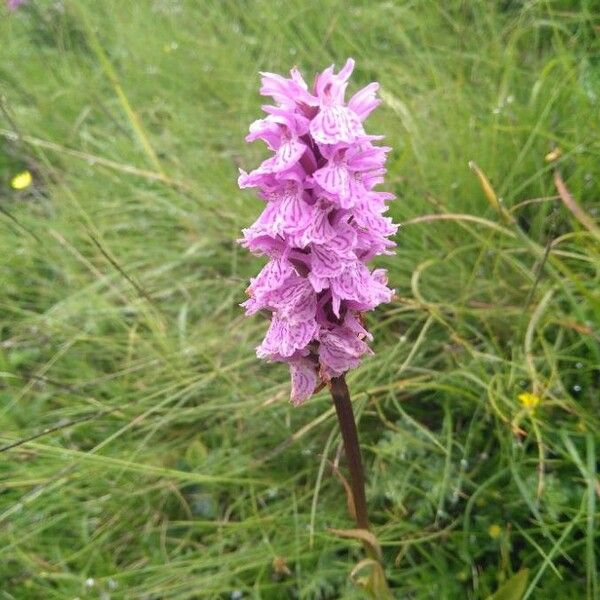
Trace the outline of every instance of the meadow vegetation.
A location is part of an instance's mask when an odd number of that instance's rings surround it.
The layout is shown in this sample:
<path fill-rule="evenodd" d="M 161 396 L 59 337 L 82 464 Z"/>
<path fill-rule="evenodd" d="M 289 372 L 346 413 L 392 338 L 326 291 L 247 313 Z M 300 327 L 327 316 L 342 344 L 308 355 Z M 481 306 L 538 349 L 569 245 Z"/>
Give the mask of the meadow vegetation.
<path fill-rule="evenodd" d="M 396 596 L 411 599 L 485 599 L 522 569 L 528 569 L 524 591 L 509 598 L 577 600 L 598 598 L 600 349 L 600 9 L 597 1 L 533 0 L 419 2 L 234 0 L 32 1 L 0 21 L 0 599 L 19 599 L 361 598 L 362 591 L 348 575 L 363 556 L 360 546 L 327 530 L 352 527 L 342 485 L 331 465 L 345 469 L 335 417 L 326 389 L 297 410 L 290 406 L 287 368 L 258 362 L 253 352 L 267 325 L 260 317 L 245 319 L 239 307 L 248 281 L 262 263 L 234 242 L 259 213 L 260 200 L 236 188 L 237 167 L 251 168 L 267 153 L 243 142 L 248 124 L 260 115 L 258 71 L 286 72 L 295 64 L 309 74 L 352 56 L 358 62 L 351 90 L 378 79 L 383 103 L 366 124 L 391 146 L 387 189 L 398 195 L 389 212 L 401 226 L 397 254 L 380 260 L 398 297 L 367 317 L 376 353 L 349 377 L 365 458 L 371 516 Z M 27 169 L 32 184 L 14 190 L 13 177 Z"/>

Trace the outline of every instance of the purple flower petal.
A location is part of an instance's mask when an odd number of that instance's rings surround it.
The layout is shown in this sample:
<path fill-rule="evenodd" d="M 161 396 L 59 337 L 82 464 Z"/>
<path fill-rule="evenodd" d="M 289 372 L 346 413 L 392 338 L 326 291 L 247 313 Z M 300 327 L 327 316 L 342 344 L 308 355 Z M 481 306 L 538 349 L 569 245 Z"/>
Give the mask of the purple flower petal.
<path fill-rule="evenodd" d="M 332 329 L 322 331 L 319 335 L 320 346 L 319 351 L 320 360 L 323 372 L 327 378 L 339 376 L 359 364 L 362 356 L 366 353 L 371 352 L 367 344 L 352 331 L 344 327 L 336 327 Z"/>
<path fill-rule="evenodd" d="M 310 124 L 310 132 L 312 136 L 318 143 L 323 144 L 352 143 L 364 135 L 364 130 L 359 117 L 350 109 L 343 106 L 337 105 L 335 106 L 324 106 Z"/>
<path fill-rule="evenodd" d="M 373 82 L 368 85 L 355 94 L 348 102 L 348 107 L 358 116 L 361 121 L 364 121 L 368 116 L 381 102 L 376 96 L 379 86 L 378 82 Z"/>
<path fill-rule="evenodd" d="M 318 383 L 317 371 L 314 364 L 310 360 L 304 359 L 297 359 L 290 362 L 291 388 L 291 401 L 294 406 L 298 406 L 312 396 Z"/>
<path fill-rule="evenodd" d="M 16 11 L 20 6 L 24 4 L 27 0 L 7 0 L 6 4 L 9 11 Z"/>

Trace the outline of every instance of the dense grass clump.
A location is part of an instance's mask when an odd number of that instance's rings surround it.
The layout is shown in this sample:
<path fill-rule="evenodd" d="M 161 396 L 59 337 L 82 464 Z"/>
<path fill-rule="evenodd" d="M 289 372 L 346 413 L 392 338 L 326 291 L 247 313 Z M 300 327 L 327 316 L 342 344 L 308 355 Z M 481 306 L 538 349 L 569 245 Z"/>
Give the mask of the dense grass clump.
<path fill-rule="evenodd" d="M 266 327 L 260 319 L 243 319 L 238 305 L 259 262 L 234 244 L 240 230 L 258 214 L 260 201 L 236 188 L 237 167 L 255 165 L 262 150 L 242 143 L 247 124 L 259 115 L 258 70 L 283 72 L 296 63 L 308 74 L 353 55 L 357 62 L 355 86 L 379 79 L 384 104 L 372 117 L 371 130 L 387 132 L 390 190 L 399 195 L 390 212 L 401 223 L 398 254 L 381 261 L 398 293 L 394 302 L 369 316 L 377 353 L 348 377 L 360 423 L 372 519 L 383 547 L 389 580 L 399 599 L 485 599 L 522 569 L 529 569 L 523 599 L 598 599 L 600 340 L 600 15 L 596 1 L 355 2 L 146 0 L 138 2 L 30 1 L 17 12 L 0 17 L 0 493 L 0 599 L 136 598 L 361 598 L 348 575 L 362 555 L 357 543 L 335 537 L 327 529 L 350 527 L 342 485 L 330 468 L 341 452 L 335 419 L 326 391 L 299 409 L 289 407 L 287 372 L 281 365 L 261 365 L 252 351 Z M 10 180 L 25 169 L 33 175 L 33 185 L 15 191 Z"/>

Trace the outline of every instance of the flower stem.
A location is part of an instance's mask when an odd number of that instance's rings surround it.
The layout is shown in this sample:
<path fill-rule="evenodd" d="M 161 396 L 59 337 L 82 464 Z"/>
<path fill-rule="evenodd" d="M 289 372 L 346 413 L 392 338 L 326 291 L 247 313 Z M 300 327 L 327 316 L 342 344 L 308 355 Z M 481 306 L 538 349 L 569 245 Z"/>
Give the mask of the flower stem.
<path fill-rule="evenodd" d="M 331 379 L 330 389 L 337 415 L 344 446 L 346 458 L 350 475 L 350 486 L 352 491 L 357 529 L 368 531 L 370 538 L 364 535 L 355 537 L 360 537 L 372 567 L 371 573 L 365 588 L 370 597 L 379 600 L 393 600 L 394 597 L 388 585 L 382 560 L 381 549 L 375 537 L 370 531 L 370 527 L 367 509 L 364 474 L 356 424 L 349 392 L 344 375 Z"/>
<path fill-rule="evenodd" d="M 357 528 L 370 530 L 365 491 L 365 483 L 360 449 L 356 425 L 349 393 L 344 375 L 331 379 L 331 393 L 337 414 L 350 475 L 350 481 L 353 497 Z"/>

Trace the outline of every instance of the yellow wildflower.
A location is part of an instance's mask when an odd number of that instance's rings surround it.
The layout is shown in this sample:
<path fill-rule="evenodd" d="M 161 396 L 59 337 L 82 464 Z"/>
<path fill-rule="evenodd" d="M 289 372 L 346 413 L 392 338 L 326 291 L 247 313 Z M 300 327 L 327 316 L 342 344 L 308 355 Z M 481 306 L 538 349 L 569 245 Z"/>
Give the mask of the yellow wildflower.
<path fill-rule="evenodd" d="M 532 411 L 539 405 L 541 401 L 539 396 L 533 393 L 527 392 L 519 394 L 518 399 L 524 407 L 528 410 Z"/>
<path fill-rule="evenodd" d="M 492 539 L 496 539 L 500 536 L 502 532 L 502 528 L 497 524 L 493 524 L 488 528 L 488 533 L 489 535 Z"/>
<path fill-rule="evenodd" d="M 22 190 L 30 186 L 32 182 L 32 177 L 31 173 L 27 170 L 19 173 L 12 178 L 11 183 L 11 187 L 16 190 Z"/>
<path fill-rule="evenodd" d="M 544 156 L 546 162 L 553 162 L 560 158 L 562 154 L 562 152 L 560 148 L 557 147 L 551 151 L 547 154 Z"/>

